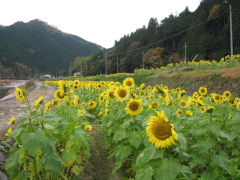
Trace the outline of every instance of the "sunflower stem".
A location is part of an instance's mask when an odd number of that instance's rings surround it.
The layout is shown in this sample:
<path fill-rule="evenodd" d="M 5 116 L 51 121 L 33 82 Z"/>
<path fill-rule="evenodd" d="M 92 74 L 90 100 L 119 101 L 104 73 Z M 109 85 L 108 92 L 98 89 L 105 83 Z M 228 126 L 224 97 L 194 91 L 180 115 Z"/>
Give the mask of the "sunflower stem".
<path fill-rule="evenodd" d="M 39 177 L 37 173 L 36 161 L 35 157 L 33 157 L 34 171 L 36 180 L 39 180 Z"/>
<path fill-rule="evenodd" d="M 135 127 L 136 121 L 135 120 L 135 116 L 133 116 L 133 121 L 134 133 L 136 131 Z"/>
<path fill-rule="evenodd" d="M 32 133 L 34 129 L 32 123 L 31 119 L 32 120 L 30 115 L 29 121 L 29 123 L 31 130 Z M 31 116 L 32 114 L 30 103 L 28 99 L 27 98 L 26 96 L 26 99 L 29 109 L 30 114 Z"/>

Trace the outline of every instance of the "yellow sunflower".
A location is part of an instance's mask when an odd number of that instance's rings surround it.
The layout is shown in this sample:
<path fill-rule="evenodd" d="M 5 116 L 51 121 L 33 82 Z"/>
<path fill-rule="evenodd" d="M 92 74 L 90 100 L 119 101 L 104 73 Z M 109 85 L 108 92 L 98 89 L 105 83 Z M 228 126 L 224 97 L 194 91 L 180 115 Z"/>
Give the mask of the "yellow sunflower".
<path fill-rule="evenodd" d="M 50 100 L 52 101 L 46 103 L 45 106 L 45 110 L 50 110 L 50 108 L 54 105 L 55 101 L 54 100 Z"/>
<path fill-rule="evenodd" d="M 240 102 L 236 104 L 237 110 L 240 111 Z"/>
<path fill-rule="evenodd" d="M 140 88 L 144 88 L 145 87 L 145 83 L 142 83 L 140 86 Z"/>
<path fill-rule="evenodd" d="M 74 80 L 73 84 L 76 85 L 80 85 L 80 81 L 78 80 Z"/>
<path fill-rule="evenodd" d="M 138 97 L 137 94 L 132 91 L 130 91 L 130 95 L 132 99 L 133 97 L 133 99 Z"/>
<path fill-rule="evenodd" d="M 214 106 L 210 106 L 208 107 L 206 112 L 211 113 L 212 113 L 215 108 Z"/>
<path fill-rule="evenodd" d="M 90 131 L 92 130 L 92 126 L 90 125 L 86 125 L 84 128 L 85 130 Z"/>
<path fill-rule="evenodd" d="M 99 112 L 97 116 L 99 117 L 102 116 L 103 112 Z"/>
<path fill-rule="evenodd" d="M 34 105 L 37 106 L 43 102 L 44 98 L 42 95 L 39 99 L 34 102 Z"/>
<path fill-rule="evenodd" d="M 118 87 L 114 92 L 115 97 L 120 101 L 123 102 L 123 101 L 128 99 L 130 94 L 130 93 L 128 89 L 129 88 L 122 87 Z"/>
<path fill-rule="evenodd" d="M 177 110 L 176 113 L 178 116 L 182 116 L 183 115 L 183 111 L 181 110 Z"/>
<path fill-rule="evenodd" d="M 139 114 L 143 111 L 143 107 L 141 106 L 143 102 L 142 103 L 142 99 L 137 99 L 139 100 L 135 99 L 131 99 L 127 104 L 126 109 L 125 107 L 125 111 L 128 112 L 126 113 L 132 116 L 135 115 Z"/>
<path fill-rule="evenodd" d="M 11 117 L 8 123 L 8 125 L 10 125 L 14 123 L 15 121 L 14 115 L 13 117 Z"/>
<path fill-rule="evenodd" d="M 194 92 L 193 95 L 194 98 L 197 98 L 199 96 L 198 92 Z"/>
<path fill-rule="evenodd" d="M 16 98 L 19 102 L 23 102 L 25 100 L 25 96 L 23 90 L 19 88 L 15 88 L 15 90 L 14 90 L 16 94 Z"/>
<path fill-rule="evenodd" d="M 181 101 L 180 103 L 181 107 L 185 108 L 185 107 L 189 106 L 187 101 Z"/>
<path fill-rule="evenodd" d="M 213 95 L 212 93 L 212 97 L 215 103 L 216 102 L 217 102 L 221 100 L 221 95 L 214 93 Z"/>
<path fill-rule="evenodd" d="M 187 111 L 186 112 L 187 117 L 188 116 L 192 116 L 193 114 L 193 112 L 189 110 Z"/>
<path fill-rule="evenodd" d="M 158 103 L 154 102 L 153 102 L 147 106 L 152 109 L 156 109 L 158 107 Z"/>
<path fill-rule="evenodd" d="M 124 78 L 123 84 L 125 87 L 129 87 L 130 88 L 135 86 L 134 79 L 132 78 L 126 78 L 125 80 Z"/>
<path fill-rule="evenodd" d="M 228 100 L 231 96 L 231 95 L 230 91 L 225 91 L 223 94 L 223 99 Z"/>
<path fill-rule="evenodd" d="M 60 101 L 64 100 L 65 96 L 64 90 L 63 89 L 59 89 L 57 90 L 56 90 L 54 94 L 53 94 L 55 99 L 59 101 Z"/>
<path fill-rule="evenodd" d="M 153 89 L 152 86 L 148 86 L 147 89 L 149 91 L 151 91 Z"/>
<path fill-rule="evenodd" d="M 197 100 L 198 105 L 203 106 L 204 105 L 203 101 L 199 98 Z"/>
<path fill-rule="evenodd" d="M 105 112 L 104 114 L 106 117 L 109 113 L 109 109 L 107 108 L 105 108 Z"/>
<path fill-rule="evenodd" d="M 73 85 L 73 89 L 77 90 L 79 87 L 79 85 L 75 84 Z"/>
<path fill-rule="evenodd" d="M 202 85 L 198 90 L 198 92 L 199 94 L 204 96 L 207 95 L 208 91 L 206 87 L 202 87 Z"/>
<path fill-rule="evenodd" d="M 207 110 L 207 108 L 203 106 L 201 106 L 200 109 L 201 112 L 205 113 Z"/>
<path fill-rule="evenodd" d="M 7 133 L 5 133 L 5 136 L 9 136 L 12 132 L 12 129 L 10 127 L 7 131 Z"/>
<path fill-rule="evenodd" d="M 91 101 L 88 103 L 88 107 L 91 109 L 95 108 L 97 103 L 93 101 Z"/>
<path fill-rule="evenodd" d="M 173 125 L 169 123 L 164 112 L 162 111 L 160 112 L 156 112 L 157 114 L 157 116 L 150 116 L 149 122 L 148 120 L 147 122 L 146 133 L 149 138 L 149 142 L 156 145 L 154 146 L 157 148 L 167 148 L 173 144 L 176 144 L 175 140 L 178 140 L 178 137 L 174 129 Z"/>
<path fill-rule="evenodd" d="M 84 109 L 79 109 L 78 112 L 79 113 L 78 116 L 80 116 L 84 115 L 85 111 Z"/>

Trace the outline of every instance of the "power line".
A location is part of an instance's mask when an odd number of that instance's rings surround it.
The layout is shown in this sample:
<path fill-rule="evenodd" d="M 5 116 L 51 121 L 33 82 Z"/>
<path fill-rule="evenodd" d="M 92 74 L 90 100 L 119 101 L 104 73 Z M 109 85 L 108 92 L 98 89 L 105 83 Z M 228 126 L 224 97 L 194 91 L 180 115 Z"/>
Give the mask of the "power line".
<path fill-rule="evenodd" d="M 147 47 L 158 43 L 166 40 L 175 36 L 179 35 L 183 33 L 199 26 L 203 24 L 218 18 L 222 16 L 224 14 L 230 11 L 228 10 L 224 12 L 218 16 L 209 20 L 205 21 L 194 26 L 180 32 L 168 37 L 158 41 L 154 43 L 152 43 L 148 45 L 138 48 L 135 49 L 130 51 L 126 51 L 121 53 L 109 55 L 108 57 L 112 56 L 119 55 L 127 53 L 130 53 L 137 50 L 140 50 Z M 234 10 L 240 10 L 238 9 L 231 9 Z"/>

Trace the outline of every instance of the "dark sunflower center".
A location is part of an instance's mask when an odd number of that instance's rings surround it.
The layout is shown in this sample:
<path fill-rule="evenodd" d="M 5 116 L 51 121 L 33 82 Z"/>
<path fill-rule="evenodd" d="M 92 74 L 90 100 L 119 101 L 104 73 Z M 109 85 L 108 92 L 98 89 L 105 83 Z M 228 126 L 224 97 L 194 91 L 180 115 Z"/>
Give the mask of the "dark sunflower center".
<path fill-rule="evenodd" d="M 125 84 L 128 86 L 132 86 L 132 82 L 130 81 L 129 81 Z"/>
<path fill-rule="evenodd" d="M 153 109 L 156 109 L 157 108 L 157 104 L 156 103 L 152 103 L 152 105 L 151 105 Z"/>
<path fill-rule="evenodd" d="M 220 98 L 220 96 L 215 96 L 215 100 L 219 100 Z"/>
<path fill-rule="evenodd" d="M 182 107 L 183 106 L 186 106 L 186 102 L 181 102 Z"/>
<path fill-rule="evenodd" d="M 63 93 L 59 91 L 57 93 L 57 97 L 60 99 L 64 98 L 64 93 Z"/>
<path fill-rule="evenodd" d="M 118 93 L 119 96 L 123 98 L 124 97 L 125 97 L 127 93 L 126 90 L 122 89 L 120 89 Z"/>
<path fill-rule="evenodd" d="M 205 89 L 201 89 L 201 93 L 205 93 Z"/>
<path fill-rule="evenodd" d="M 153 133 L 157 139 L 158 138 L 160 140 L 164 140 L 170 137 L 171 135 L 171 127 L 170 123 L 169 123 L 166 121 L 162 119 L 159 119 L 158 121 L 154 123 L 153 128 Z"/>
<path fill-rule="evenodd" d="M 129 106 L 129 107 L 131 111 L 134 111 L 138 110 L 139 106 L 139 103 L 137 102 L 132 102 Z"/>

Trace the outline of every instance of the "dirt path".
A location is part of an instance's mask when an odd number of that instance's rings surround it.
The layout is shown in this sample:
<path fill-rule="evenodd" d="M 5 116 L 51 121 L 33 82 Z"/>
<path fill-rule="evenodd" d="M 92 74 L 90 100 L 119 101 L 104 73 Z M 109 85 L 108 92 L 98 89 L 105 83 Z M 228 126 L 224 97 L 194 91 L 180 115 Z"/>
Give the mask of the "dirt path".
<path fill-rule="evenodd" d="M 7 97 L 8 98 L 3 98 L 0 102 L 0 139 L 3 139 L 5 133 L 8 128 L 14 128 L 18 123 L 19 125 L 20 121 L 19 116 L 23 114 L 24 114 L 23 109 L 28 105 L 24 104 L 21 104 L 17 99 L 16 101 L 15 96 L 16 95 L 12 94 Z M 48 102 L 49 101 L 53 98 L 52 94 L 54 93 L 55 89 L 52 87 L 44 83 L 38 82 L 36 82 L 31 89 L 30 93 L 28 97 L 30 100 L 30 104 L 32 105 L 36 99 L 37 100 L 40 96 L 44 96 L 44 102 Z M 14 116 L 16 121 L 15 125 L 12 125 L 8 126 L 7 124 L 9 120 L 12 116 Z"/>

